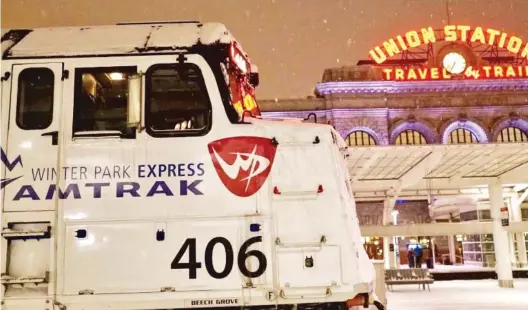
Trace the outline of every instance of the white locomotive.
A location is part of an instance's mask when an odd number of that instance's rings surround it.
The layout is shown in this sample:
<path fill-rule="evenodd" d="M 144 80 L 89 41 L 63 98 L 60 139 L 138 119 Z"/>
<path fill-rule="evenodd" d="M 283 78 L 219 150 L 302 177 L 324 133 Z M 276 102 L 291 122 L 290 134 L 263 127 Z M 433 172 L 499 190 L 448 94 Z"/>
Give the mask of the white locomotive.
<path fill-rule="evenodd" d="M 341 309 L 373 301 L 374 269 L 362 246 L 357 216 L 344 156 L 345 142 L 331 126 L 290 120 L 269 120 L 261 117 L 253 92 L 258 83 L 258 73 L 241 47 L 222 23 L 171 22 L 100 26 L 8 30 L 2 37 L 1 99 L 2 221 L 2 310 L 172 309 L 202 307 Z"/>

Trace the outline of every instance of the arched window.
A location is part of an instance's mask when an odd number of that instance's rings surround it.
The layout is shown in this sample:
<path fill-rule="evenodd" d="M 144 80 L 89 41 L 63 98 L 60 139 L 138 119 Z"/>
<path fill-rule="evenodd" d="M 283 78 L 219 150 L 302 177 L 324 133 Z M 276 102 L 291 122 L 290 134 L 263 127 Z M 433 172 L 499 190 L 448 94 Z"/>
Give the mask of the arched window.
<path fill-rule="evenodd" d="M 505 143 L 510 142 L 528 142 L 528 138 L 527 134 L 522 131 L 521 129 L 516 127 L 511 126 L 505 128 L 500 131 L 497 137 L 497 142 L 501 142 Z"/>
<path fill-rule="evenodd" d="M 422 135 L 419 131 L 413 130 L 405 130 L 398 134 L 394 141 L 394 144 L 399 145 L 420 145 L 427 144 L 426 140 L 423 134 Z"/>
<path fill-rule="evenodd" d="M 448 144 L 460 144 L 477 143 L 479 142 L 477 137 L 473 132 L 468 129 L 464 128 L 457 128 L 450 132 L 447 141 Z"/>
<path fill-rule="evenodd" d="M 351 132 L 346 138 L 345 141 L 348 146 L 371 146 L 376 145 L 376 142 L 373 136 L 367 132 L 360 130 L 359 130 Z"/>
<path fill-rule="evenodd" d="M 456 120 L 452 122 L 442 130 L 442 143 L 447 144 L 457 144 L 480 143 L 488 143 L 488 135 L 481 125 L 471 120 Z"/>

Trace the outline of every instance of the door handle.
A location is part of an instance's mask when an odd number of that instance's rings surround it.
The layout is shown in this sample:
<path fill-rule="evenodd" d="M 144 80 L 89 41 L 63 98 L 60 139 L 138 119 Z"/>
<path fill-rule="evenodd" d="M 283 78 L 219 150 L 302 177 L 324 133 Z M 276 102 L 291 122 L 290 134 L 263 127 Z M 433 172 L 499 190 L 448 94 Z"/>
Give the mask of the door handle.
<path fill-rule="evenodd" d="M 52 132 L 47 132 L 42 134 L 41 136 L 51 136 L 52 138 L 52 145 L 58 145 L 58 131 L 50 131 Z"/>

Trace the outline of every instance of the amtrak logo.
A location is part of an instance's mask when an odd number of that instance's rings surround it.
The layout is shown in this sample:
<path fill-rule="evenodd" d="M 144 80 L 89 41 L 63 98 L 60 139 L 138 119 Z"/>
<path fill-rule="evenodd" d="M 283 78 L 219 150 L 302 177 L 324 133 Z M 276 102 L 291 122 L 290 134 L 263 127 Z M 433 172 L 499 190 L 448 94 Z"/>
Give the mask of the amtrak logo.
<path fill-rule="evenodd" d="M 3 165 L 10 171 L 12 171 L 15 167 L 19 165 L 23 167 L 21 156 L 19 154 L 12 162 L 8 159 L 7 155 L 1 147 L 0 149 L 0 159 Z M 19 177 L 11 178 L 2 178 L 0 181 L 0 189 L 2 189 L 9 184 L 22 177 L 23 176 L 17 176 Z"/>
<path fill-rule="evenodd" d="M 254 194 L 260 189 L 267 178 L 272 167 L 277 148 L 269 138 L 253 137 L 246 137 L 234 137 L 222 139 L 209 143 L 208 148 L 215 168 L 219 177 L 228 190 L 234 194 L 241 197 L 248 197 Z"/>
<path fill-rule="evenodd" d="M 269 167 L 270 161 L 266 158 L 262 156 L 256 155 L 257 146 L 256 145 L 251 153 L 232 152 L 228 154 L 232 155 L 236 155 L 235 162 L 231 165 L 224 161 L 221 156 L 217 153 L 215 149 L 213 148 L 214 155 L 216 160 L 228 177 L 234 180 L 237 179 L 241 171 L 249 171 L 249 175 L 241 179 L 241 181 L 247 181 L 245 191 L 247 192 L 250 184 L 253 177 L 257 176 Z M 242 156 L 247 157 L 245 161 Z"/>

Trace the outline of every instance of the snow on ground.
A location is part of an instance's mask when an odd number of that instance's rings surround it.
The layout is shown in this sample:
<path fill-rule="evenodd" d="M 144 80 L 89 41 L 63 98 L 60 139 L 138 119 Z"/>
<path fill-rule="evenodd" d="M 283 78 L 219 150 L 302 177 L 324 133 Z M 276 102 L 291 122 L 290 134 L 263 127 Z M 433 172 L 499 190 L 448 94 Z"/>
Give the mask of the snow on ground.
<path fill-rule="evenodd" d="M 498 309 L 511 310 L 528 310 L 528 279 L 514 279 L 514 289 L 498 288 L 498 280 L 469 280 L 447 281 L 437 281 L 431 285 L 431 291 L 425 291 L 418 289 L 418 285 L 402 285 L 394 286 L 394 292 L 387 292 L 388 305 L 387 310 L 494 310 Z"/>

